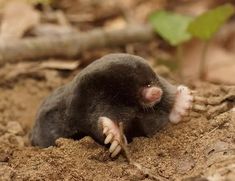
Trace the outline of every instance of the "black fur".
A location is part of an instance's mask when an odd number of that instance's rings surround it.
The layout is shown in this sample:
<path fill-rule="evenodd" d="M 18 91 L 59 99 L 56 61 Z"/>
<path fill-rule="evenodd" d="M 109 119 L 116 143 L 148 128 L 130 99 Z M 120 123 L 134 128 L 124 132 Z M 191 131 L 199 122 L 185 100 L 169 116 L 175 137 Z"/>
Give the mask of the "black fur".
<path fill-rule="evenodd" d="M 100 126 L 97 119 L 101 116 L 105 116 L 117 122 L 123 122 L 125 135 L 130 139 L 135 136 L 149 136 L 155 133 L 168 119 L 169 112 L 171 111 L 174 101 L 176 91 L 176 87 L 170 84 L 162 78 L 156 75 L 143 58 L 137 56 L 126 54 L 110 54 L 97 60 L 84 69 L 69 83 L 55 90 L 50 96 L 45 99 L 38 112 L 33 130 L 31 136 L 32 144 L 42 147 L 47 147 L 54 144 L 56 139 L 60 137 L 71 138 L 78 138 L 85 135 L 89 135 L 100 143 L 103 143 L 104 137 Z M 160 102 L 152 108 L 145 108 L 140 103 L 140 90 L 149 84 L 158 86 L 163 89 L 163 96 Z"/>

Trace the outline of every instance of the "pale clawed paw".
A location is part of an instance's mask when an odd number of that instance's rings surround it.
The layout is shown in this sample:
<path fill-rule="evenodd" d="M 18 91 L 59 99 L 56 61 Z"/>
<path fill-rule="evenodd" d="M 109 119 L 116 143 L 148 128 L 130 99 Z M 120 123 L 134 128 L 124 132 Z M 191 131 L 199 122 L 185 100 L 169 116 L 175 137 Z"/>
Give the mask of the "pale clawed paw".
<path fill-rule="evenodd" d="M 172 110 L 169 116 L 169 120 L 173 123 L 175 123 L 175 124 L 179 122 L 183 119 L 183 117 L 188 115 L 193 105 L 193 96 L 189 88 L 185 87 L 187 86 L 178 86 L 176 96 L 175 102 Z"/>
<path fill-rule="evenodd" d="M 169 120 L 173 123 L 177 123 L 181 121 L 185 116 L 189 117 L 191 116 L 190 113 L 198 113 L 207 111 L 207 106 L 208 102 L 206 98 L 201 96 L 197 95 L 197 91 L 192 91 L 188 88 L 185 86 L 181 86 L 178 86 L 176 96 L 174 105 L 172 110 L 169 116 Z"/>
<path fill-rule="evenodd" d="M 103 129 L 103 133 L 106 137 L 104 141 L 104 144 L 111 144 L 109 150 L 110 153 L 112 158 L 116 156 L 120 153 L 122 148 L 120 142 L 121 144 L 121 134 L 118 126 L 110 119 L 106 117 L 100 117 L 99 120 L 101 123 Z"/>

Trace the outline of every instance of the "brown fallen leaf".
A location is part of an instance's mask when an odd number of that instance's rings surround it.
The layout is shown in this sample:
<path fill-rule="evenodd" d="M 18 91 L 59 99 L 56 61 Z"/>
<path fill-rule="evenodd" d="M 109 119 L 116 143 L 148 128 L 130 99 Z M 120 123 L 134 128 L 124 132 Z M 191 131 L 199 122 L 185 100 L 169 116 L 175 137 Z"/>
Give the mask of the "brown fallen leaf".
<path fill-rule="evenodd" d="M 215 69 L 210 70 L 208 73 L 208 78 L 207 78 L 210 82 L 217 83 L 224 83 L 230 85 L 234 85 L 235 81 L 235 79 L 233 78 L 235 75 L 235 63 L 233 62 L 230 63 L 230 64 L 219 67 Z"/>
<path fill-rule="evenodd" d="M 12 80 L 22 75 L 26 75 L 34 73 L 37 71 L 38 71 L 38 63 L 24 62 L 20 62 L 22 63 L 19 63 L 12 67 L 11 65 L 8 69 L 8 72 L 4 72 L 1 74 L 0 74 L 2 77 L 1 76 L 2 81 L 7 81 Z"/>
<path fill-rule="evenodd" d="M 10 82 L 23 76 L 38 77 L 45 77 L 46 75 L 45 71 L 43 71 L 44 69 L 63 70 L 67 70 L 71 71 L 75 69 L 79 66 L 80 62 L 76 61 L 71 61 L 65 62 L 57 60 L 48 60 L 50 61 L 40 63 L 38 62 L 21 62 L 12 66 L 10 65 L 6 65 L 6 71 L 1 71 L 0 69 L 0 84 L 4 84 L 5 83 Z"/>
<path fill-rule="evenodd" d="M 229 149 L 229 143 L 222 141 L 219 140 L 214 143 L 210 145 L 209 144 L 205 151 L 205 153 L 206 157 L 210 157 L 213 156 L 214 153 L 221 152 L 221 151 Z"/>
<path fill-rule="evenodd" d="M 215 41 L 212 41 L 209 47 L 208 52 L 206 58 L 207 76 L 206 80 L 212 82 L 217 83 L 221 83 L 230 85 L 234 85 L 235 83 L 235 78 L 234 80 L 235 74 L 235 63 L 234 58 L 235 60 L 235 55 L 233 51 L 229 51 L 227 50 L 219 44 L 216 44 Z M 198 77 L 199 71 L 199 63 L 201 59 L 201 54 L 203 46 L 203 43 L 196 40 L 186 44 L 184 48 L 184 64 L 183 68 L 184 72 L 183 71 L 184 76 L 190 78 L 195 79 Z"/>
<path fill-rule="evenodd" d="M 34 26 L 38 24 L 39 24 L 40 19 L 40 15 L 38 11 L 34 9 L 31 5 L 23 1 L 19 1 L 15 0 L 14 1 L 10 1 L 8 2 L 3 10 L 3 18 L 2 22 L 1 27 L 0 39 L 5 41 L 6 40 L 18 39 L 22 37 L 26 31 L 27 31 Z"/>
<path fill-rule="evenodd" d="M 80 62 L 78 61 L 65 61 L 67 62 L 56 60 L 48 60 L 50 61 L 43 62 L 40 64 L 40 68 L 52 69 L 65 70 L 73 70 L 77 68 L 79 66 Z"/>
<path fill-rule="evenodd" d="M 123 18 L 119 17 L 116 18 L 111 20 L 106 21 L 104 28 L 107 30 L 118 29 L 124 28 L 126 26 L 126 22 Z"/>

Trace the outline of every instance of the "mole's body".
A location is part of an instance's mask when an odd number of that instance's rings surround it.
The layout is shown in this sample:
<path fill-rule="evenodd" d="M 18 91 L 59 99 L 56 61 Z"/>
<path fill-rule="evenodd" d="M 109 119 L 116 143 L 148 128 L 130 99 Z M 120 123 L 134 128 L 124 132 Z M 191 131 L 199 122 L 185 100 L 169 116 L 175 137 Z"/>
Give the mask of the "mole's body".
<path fill-rule="evenodd" d="M 54 144 L 56 139 L 60 137 L 73 138 L 85 135 L 89 135 L 100 143 L 113 143 L 114 140 L 120 142 L 120 136 L 117 129 L 118 122 L 123 122 L 125 134 L 128 140 L 135 136 L 148 136 L 154 134 L 165 123 L 170 119 L 174 122 L 175 117 L 173 108 L 177 95 L 177 87 L 170 84 L 162 78 L 156 75 L 144 59 L 136 56 L 125 54 L 110 54 L 94 62 L 83 70 L 68 84 L 55 90 L 43 103 L 40 108 L 37 115 L 36 120 L 31 136 L 32 144 L 42 147 L 47 147 Z M 112 151 L 116 150 L 118 145 L 116 142 Z M 186 103 L 191 101 L 190 95 Z"/>

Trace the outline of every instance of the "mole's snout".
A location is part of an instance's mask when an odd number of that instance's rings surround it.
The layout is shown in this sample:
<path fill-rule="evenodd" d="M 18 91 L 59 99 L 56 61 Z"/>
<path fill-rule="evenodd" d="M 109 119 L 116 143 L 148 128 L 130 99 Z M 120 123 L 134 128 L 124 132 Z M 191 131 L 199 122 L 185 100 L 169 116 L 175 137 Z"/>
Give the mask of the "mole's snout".
<path fill-rule="evenodd" d="M 149 107 L 153 106 L 153 105 L 161 100 L 162 94 L 163 92 L 161 88 L 157 87 L 146 87 L 148 88 L 144 88 L 142 91 L 142 96 L 143 102 L 145 106 L 151 106 Z"/>

